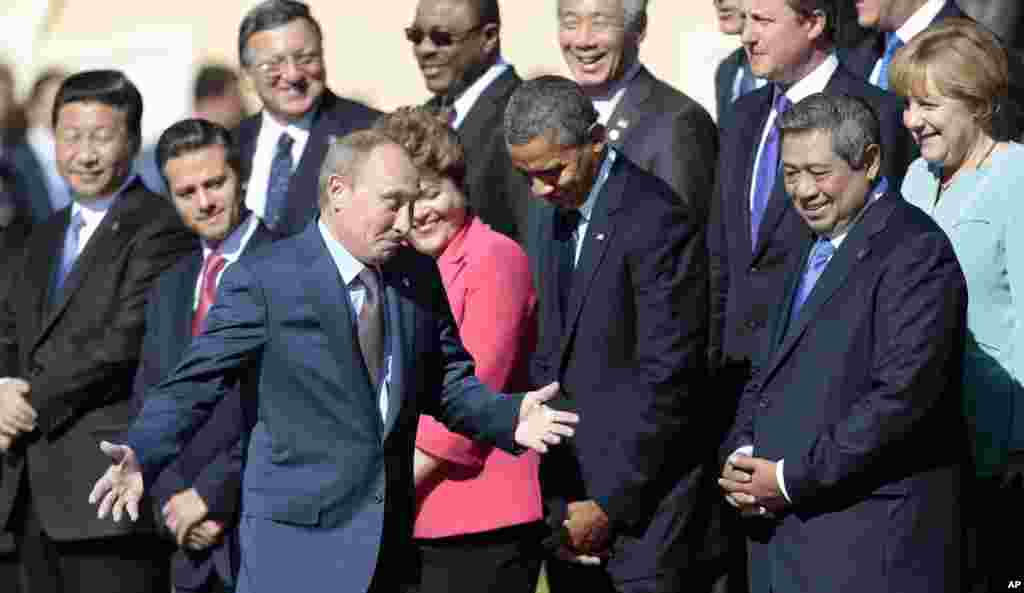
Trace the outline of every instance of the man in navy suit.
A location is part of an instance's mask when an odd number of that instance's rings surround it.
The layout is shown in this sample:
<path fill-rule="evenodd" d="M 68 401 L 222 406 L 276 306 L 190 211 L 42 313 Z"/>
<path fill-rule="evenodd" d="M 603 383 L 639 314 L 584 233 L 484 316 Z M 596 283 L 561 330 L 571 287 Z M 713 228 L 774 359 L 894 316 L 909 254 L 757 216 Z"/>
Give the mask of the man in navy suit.
<path fill-rule="evenodd" d="M 353 131 L 370 127 L 379 113 L 363 104 L 334 95 L 325 85 L 326 69 L 323 52 L 321 27 L 304 3 L 296 0 L 265 0 L 250 10 L 241 23 L 239 33 L 239 61 L 263 104 L 262 112 L 242 120 L 237 134 L 247 181 L 246 206 L 270 229 L 282 235 L 291 235 L 301 232 L 316 215 L 317 177 L 332 136 L 341 137 Z"/>
<path fill-rule="evenodd" d="M 815 94 L 795 105 L 781 120 L 785 185 L 804 226 L 798 230 L 799 248 L 789 260 L 785 290 L 777 295 L 769 347 L 758 360 L 759 370 L 745 387 L 735 422 L 721 452 L 727 456 L 720 481 L 729 501 L 750 518 L 750 579 L 754 592 L 806 593 L 835 590 L 892 593 L 963 592 L 961 568 L 961 478 L 967 450 L 960 400 L 967 297 L 965 280 L 948 238 L 929 216 L 905 202 L 882 175 L 879 121 L 866 103 L 850 96 Z"/>
<path fill-rule="evenodd" d="M 561 77 L 547 76 L 524 82 L 509 101 L 504 128 L 513 162 L 530 177 L 534 193 L 543 200 L 527 241 L 537 280 L 540 336 L 531 368 L 534 385 L 559 380 L 568 406 L 587 418 L 570 447 L 562 447 L 541 461 L 541 484 L 549 524 L 555 531 L 547 543 L 555 554 L 545 564 L 551 591 L 638 592 L 700 590 L 708 512 L 715 488 L 703 468 L 719 442 L 704 429 L 708 424 L 704 400 L 707 272 L 702 221 L 694 211 L 680 203 L 667 183 L 640 168 L 608 144 L 596 110 L 577 83 Z M 581 566 L 577 556 L 608 557 L 604 566 Z"/>
<path fill-rule="evenodd" d="M 727 112 L 731 109 L 732 103 L 740 97 L 764 85 L 765 81 L 754 76 L 750 68 L 745 49 L 741 46 L 720 62 L 716 68 L 715 77 L 717 122 L 722 123 L 726 118 Z M 720 33 L 731 36 L 739 36 L 742 32 L 744 20 L 743 0 L 715 0 L 714 5 L 716 9 Z"/>
<path fill-rule="evenodd" d="M 146 309 L 146 331 L 134 392 L 140 407 L 146 391 L 171 374 L 195 333 L 201 330 L 210 304 L 207 295 L 213 295 L 224 271 L 245 252 L 278 238 L 244 208 L 240 172 L 240 155 L 227 129 L 203 119 L 186 119 L 171 126 L 162 135 L 155 149 L 157 167 L 161 170 L 174 205 L 184 224 L 200 237 L 202 247 L 159 277 L 149 296 Z M 180 456 L 160 474 L 150 493 L 161 509 L 164 523 L 180 548 L 172 560 L 172 582 L 179 592 L 213 592 L 232 589 L 238 566 L 237 526 L 242 468 L 240 448 L 254 418 L 255 375 L 243 373 L 229 394 L 214 409 L 210 418 L 185 445 Z"/>
<path fill-rule="evenodd" d="M 576 415 L 552 410 L 542 403 L 558 393 L 557 384 L 523 396 L 497 396 L 475 379 L 472 359 L 463 349 L 434 260 L 402 248 L 397 218 L 407 202 L 419 195 L 419 172 L 405 151 L 377 132 L 359 131 L 331 145 L 319 179 L 321 216 L 302 233 L 245 255 L 226 271 L 203 333 L 195 338 L 171 376 L 146 395 L 144 408 L 121 445 L 101 444 L 116 462 L 96 484 L 89 500 L 100 503 L 99 516 L 128 514 L 134 519 L 143 490 L 181 450 L 184 437 L 210 417 L 215 405 L 225 396 L 227 378 L 252 365 L 259 377 L 258 418 L 250 436 L 244 474 L 238 591 L 399 592 L 415 582 L 416 560 L 411 538 L 414 501 L 412 456 L 419 413 L 435 414 L 451 428 L 515 452 L 517 443 L 542 451 L 571 434 Z"/>

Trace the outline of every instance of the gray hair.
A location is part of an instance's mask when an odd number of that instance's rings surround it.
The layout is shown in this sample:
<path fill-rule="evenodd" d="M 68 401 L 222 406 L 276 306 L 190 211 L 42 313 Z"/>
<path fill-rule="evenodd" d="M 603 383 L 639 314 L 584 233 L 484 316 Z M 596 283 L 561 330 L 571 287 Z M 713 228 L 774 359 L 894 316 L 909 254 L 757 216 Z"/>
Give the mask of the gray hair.
<path fill-rule="evenodd" d="M 322 45 L 322 31 L 320 25 L 313 17 L 308 6 L 299 0 L 265 0 L 251 9 L 244 17 L 239 29 L 238 46 L 240 64 L 244 67 L 251 66 L 251 61 L 247 44 L 249 39 L 255 34 L 260 32 L 279 28 L 297 19 L 303 19 L 309 22 L 318 40 Z"/>
<path fill-rule="evenodd" d="M 322 209 L 328 202 L 330 178 L 335 175 L 349 178 L 352 184 L 356 183 L 360 168 L 375 148 L 387 144 L 396 144 L 393 140 L 381 132 L 373 130 L 360 130 L 349 134 L 339 139 L 332 136 L 329 140 L 329 147 L 322 163 L 318 178 L 319 200 L 319 205 Z"/>
<path fill-rule="evenodd" d="M 624 29 L 628 32 L 634 34 L 639 34 L 646 28 L 647 20 L 646 12 L 648 0 L 622 0 Z M 561 5 L 561 0 L 558 0 L 557 5 Z M 560 9 L 560 6 L 555 7 Z"/>
<path fill-rule="evenodd" d="M 553 131 L 555 135 L 554 141 L 563 146 L 578 146 L 586 143 L 590 132 L 599 116 L 590 99 L 586 97 L 577 83 L 561 76 L 545 75 L 522 83 L 513 94 L 506 108 L 504 120 L 506 142 L 513 146 L 522 146 L 536 138 Z"/>
<path fill-rule="evenodd" d="M 839 94 L 815 93 L 799 102 L 781 116 L 779 126 L 780 131 L 783 137 L 790 132 L 818 130 L 831 132 L 832 150 L 854 169 L 861 169 L 865 164 L 866 150 L 872 145 L 877 145 L 882 149 L 879 119 L 870 105 L 860 98 Z"/>

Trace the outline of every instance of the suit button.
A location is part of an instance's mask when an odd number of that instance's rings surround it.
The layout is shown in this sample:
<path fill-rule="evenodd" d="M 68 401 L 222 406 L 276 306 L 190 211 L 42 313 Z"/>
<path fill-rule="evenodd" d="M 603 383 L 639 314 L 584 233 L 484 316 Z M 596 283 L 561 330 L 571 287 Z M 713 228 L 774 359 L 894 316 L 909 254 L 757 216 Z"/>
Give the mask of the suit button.
<path fill-rule="evenodd" d="M 383 493 L 378 493 L 374 496 L 374 500 L 376 504 L 383 504 L 385 497 Z"/>
<path fill-rule="evenodd" d="M 756 273 L 759 272 L 760 268 L 756 264 L 752 264 L 749 268 L 748 272 L 752 273 Z"/>
<path fill-rule="evenodd" d="M 38 364 L 34 364 L 31 366 L 30 373 L 31 377 L 37 377 L 42 374 L 44 369 Z"/>
<path fill-rule="evenodd" d="M 766 398 L 764 398 L 760 400 L 760 404 L 759 404 L 762 409 L 766 409 L 770 407 L 770 401 Z"/>

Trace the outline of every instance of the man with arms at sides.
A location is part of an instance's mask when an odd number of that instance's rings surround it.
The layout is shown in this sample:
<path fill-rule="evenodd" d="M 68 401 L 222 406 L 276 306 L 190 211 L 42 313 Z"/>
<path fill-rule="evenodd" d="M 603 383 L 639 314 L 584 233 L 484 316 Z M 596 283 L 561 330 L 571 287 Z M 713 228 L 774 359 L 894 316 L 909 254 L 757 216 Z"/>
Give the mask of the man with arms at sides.
<path fill-rule="evenodd" d="M 240 156 L 227 129 L 203 119 L 186 119 L 173 125 L 164 132 L 156 147 L 156 161 L 163 172 L 174 205 L 185 225 L 199 236 L 203 248 L 186 257 L 158 278 L 146 306 L 146 332 L 134 391 L 140 408 L 145 392 L 173 371 L 194 335 L 201 331 L 223 272 L 245 252 L 278 238 L 244 208 L 240 176 Z M 232 590 L 238 569 L 237 532 L 242 464 L 241 446 L 255 416 L 255 376 L 242 373 L 229 393 L 214 409 L 209 420 L 187 442 L 180 456 L 160 474 L 150 493 L 162 512 L 163 521 L 180 548 L 172 559 L 172 581 L 179 592 L 212 592 Z"/>
<path fill-rule="evenodd" d="M 741 45 L 717 66 L 715 75 L 717 118 L 719 125 L 723 125 L 732 104 L 740 97 L 765 85 L 765 80 L 754 76 L 747 58 L 745 48 Z M 714 0 L 720 32 L 730 36 L 739 36 L 742 32 L 744 20 L 743 0 Z"/>
<path fill-rule="evenodd" d="M 709 354 L 730 418 L 741 389 L 752 372 L 751 361 L 763 345 L 765 330 L 770 314 L 783 290 L 784 262 L 799 242 L 802 224 L 785 193 L 779 168 L 778 114 L 813 92 L 842 93 L 865 98 L 880 115 L 884 150 L 883 171 L 895 188 L 907 168 L 910 138 L 902 123 L 901 101 L 849 73 L 838 62 L 832 49 L 837 0 L 747 0 L 743 40 L 754 73 L 772 83 L 737 100 L 730 122 L 720 128 L 722 153 L 708 234 L 711 275 L 711 320 Z"/>
<path fill-rule="evenodd" d="M 335 95 L 325 85 L 326 72 L 321 29 L 305 3 L 295 0 L 265 0 L 251 9 L 241 23 L 239 33 L 239 57 L 242 68 L 263 104 L 262 112 L 242 120 L 237 136 L 247 181 L 246 205 L 270 230 L 283 235 L 293 235 L 303 230 L 316 215 L 317 177 L 332 136 L 341 137 L 353 131 L 368 128 L 379 113 L 364 105 Z"/>
<path fill-rule="evenodd" d="M 586 419 L 570 446 L 560 447 L 541 460 L 541 485 L 552 535 L 547 542 L 555 553 L 545 564 L 551 591 L 663 591 L 685 586 L 699 590 L 702 577 L 697 559 L 704 551 L 709 504 L 715 499 L 713 479 L 718 467 L 703 471 L 719 442 L 703 429 L 708 423 L 698 397 L 705 378 L 706 292 L 707 269 L 702 224 L 665 182 L 638 167 L 607 143 L 595 107 L 577 84 L 562 77 L 546 76 L 522 83 L 506 110 L 505 134 L 514 163 L 531 178 L 533 193 L 550 204 L 546 216 L 537 216 L 527 241 L 534 249 L 540 337 L 531 372 L 535 386 L 558 380 L 565 396 L 564 406 L 575 409 Z M 577 565 L 578 555 L 607 558 L 604 566 Z"/>
<path fill-rule="evenodd" d="M 770 339 L 758 372 L 746 386 L 733 427 L 721 451 L 727 457 L 720 481 L 729 502 L 740 509 L 750 523 L 750 581 L 754 592 L 876 591 L 886 593 L 962 592 L 960 511 L 962 464 L 968 455 L 960 400 L 967 300 L 965 280 L 948 238 L 930 217 L 904 200 L 881 175 L 879 122 L 866 102 L 848 96 L 815 94 L 795 105 L 781 120 L 785 186 L 805 226 L 800 231 L 800 248 L 789 261 L 786 288 L 779 296 Z"/>
<path fill-rule="evenodd" d="M 502 118 L 510 95 L 521 82 L 515 70 L 502 56 L 500 38 L 501 21 L 498 0 L 419 0 L 413 25 L 405 30 L 406 38 L 413 46 L 413 53 L 428 89 L 435 96 L 426 104 L 447 114 L 450 124 L 457 132 L 466 150 L 467 164 L 466 187 L 470 205 L 485 223 L 497 231 L 519 241 L 524 237 L 528 216 L 528 185 L 521 173 L 512 166 L 503 137 Z"/>
<path fill-rule="evenodd" d="M 460 432 L 514 451 L 517 443 L 542 451 L 571 434 L 576 415 L 552 410 L 542 403 L 558 394 L 557 384 L 523 396 L 497 396 L 473 377 L 474 363 L 461 344 L 435 261 L 401 247 L 396 217 L 419 192 L 419 172 L 405 151 L 380 133 L 361 130 L 331 145 L 319 180 L 321 215 L 302 233 L 243 256 L 226 271 L 203 333 L 195 338 L 172 375 L 146 395 L 143 411 L 120 445 L 100 445 L 116 461 L 95 485 L 89 500 L 99 504 L 99 517 L 112 512 L 115 522 L 126 511 L 134 520 L 143 490 L 179 452 L 182 438 L 211 415 L 211 410 L 225 395 L 223 380 L 252 365 L 259 376 L 258 418 L 251 434 L 244 473 L 238 592 L 289 591 L 395 592 L 415 584 L 416 560 L 410 537 L 414 504 L 412 457 L 420 412 L 430 412 Z"/>
<path fill-rule="evenodd" d="M 647 0 L 557 0 L 558 40 L 564 60 L 573 78 L 584 90 L 599 113 L 599 123 L 608 130 L 607 141 L 640 167 L 664 180 L 701 221 L 705 220 L 714 182 L 714 167 L 718 154 L 716 127 L 708 112 L 692 99 L 654 76 L 639 60 L 639 47 L 646 34 L 647 20 Z"/>
<path fill-rule="evenodd" d="M 36 227 L 13 268 L 18 280 L 0 304 L 0 399 L 0 449 L 6 452 L 0 494 L 0 525 L 15 534 L 25 591 L 163 591 L 168 585 L 168 547 L 156 535 L 150 517 L 134 526 L 101 521 L 79 493 L 106 467 L 107 459 L 95 451 L 96 443 L 128 427 L 135 412 L 130 398 L 144 331 L 146 297 L 156 277 L 197 246 L 168 201 L 147 191 L 130 169 L 139 146 L 142 99 L 135 86 L 120 71 L 85 71 L 65 79 L 56 96 L 53 117 L 58 165 L 75 201 Z"/>

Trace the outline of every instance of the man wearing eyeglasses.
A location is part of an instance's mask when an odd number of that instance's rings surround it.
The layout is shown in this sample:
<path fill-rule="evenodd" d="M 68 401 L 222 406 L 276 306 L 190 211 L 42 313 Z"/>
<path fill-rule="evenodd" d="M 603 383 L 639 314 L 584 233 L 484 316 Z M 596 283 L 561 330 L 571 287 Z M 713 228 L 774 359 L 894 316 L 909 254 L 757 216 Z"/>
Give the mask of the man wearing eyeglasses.
<path fill-rule="evenodd" d="M 502 118 L 508 99 L 521 82 L 513 67 L 502 58 L 500 44 L 500 14 L 497 0 L 419 0 L 414 22 L 405 32 L 427 88 L 434 96 L 427 104 L 447 114 L 451 126 L 457 131 L 466 150 L 467 171 L 466 184 L 469 203 L 483 221 L 498 231 L 520 241 L 525 237 L 529 190 L 525 177 L 512 166 L 503 137 Z"/>
<path fill-rule="evenodd" d="M 301 231 L 314 216 L 316 209 L 318 172 L 332 136 L 342 137 L 350 132 L 369 127 L 380 113 L 365 105 L 337 96 L 326 87 L 321 28 L 305 3 L 295 0 L 266 0 L 250 10 L 242 21 L 239 32 L 239 58 L 244 72 L 250 79 L 264 107 L 262 112 L 243 120 L 237 134 L 243 163 L 248 179 L 246 205 L 270 230 L 282 235 L 292 235 Z"/>

